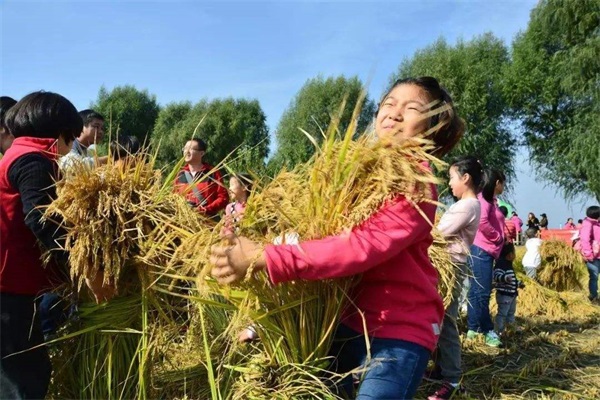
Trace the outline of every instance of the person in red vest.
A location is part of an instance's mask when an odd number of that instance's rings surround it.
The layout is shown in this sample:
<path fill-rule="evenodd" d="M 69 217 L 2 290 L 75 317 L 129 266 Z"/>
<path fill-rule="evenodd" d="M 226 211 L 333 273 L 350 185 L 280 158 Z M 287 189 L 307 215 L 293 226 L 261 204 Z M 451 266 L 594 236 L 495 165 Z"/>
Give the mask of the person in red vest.
<path fill-rule="evenodd" d="M 5 126 L 4 122 L 5 116 L 7 112 L 10 108 L 16 104 L 16 100 L 10 97 L 6 96 L 1 96 L 0 99 L 0 153 L 4 154 L 11 144 L 14 138 L 8 131 Z"/>
<path fill-rule="evenodd" d="M 185 196 L 189 204 L 199 212 L 207 216 L 218 220 L 218 213 L 226 207 L 229 199 L 228 193 L 223 183 L 221 173 L 209 164 L 203 162 L 203 158 L 206 153 L 207 147 L 205 142 L 198 138 L 193 138 L 184 145 L 183 153 L 186 164 L 178 174 L 175 180 L 175 190 Z"/>
<path fill-rule="evenodd" d="M 573 218 L 568 218 L 567 221 L 564 226 L 563 229 L 568 230 L 573 230 L 577 229 L 577 228 L 573 222 Z"/>
<path fill-rule="evenodd" d="M 43 337 L 38 309 L 39 296 L 68 274 L 66 269 L 59 266 L 67 261 L 66 253 L 59 251 L 64 233 L 57 224 L 49 221 L 43 224 L 41 207 L 49 204 L 55 196 L 54 182 L 59 178 L 57 157 L 69 153 L 73 141 L 82 130 L 82 121 L 72 103 L 62 96 L 54 93 L 40 91 L 27 95 L 11 108 L 5 118 L 6 127 L 15 139 L 0 162 L 0 325 L 0 398 L 44 398 L 50 381 L 51 365 L 46 347 L 42 345 Z M 114 290 L 102 286 L 102 273 L 85 281 L 98 301 L 111 297 Z M 52 250 L 56 263 L 44 267 L 41 260 L 43 250 Z"/>

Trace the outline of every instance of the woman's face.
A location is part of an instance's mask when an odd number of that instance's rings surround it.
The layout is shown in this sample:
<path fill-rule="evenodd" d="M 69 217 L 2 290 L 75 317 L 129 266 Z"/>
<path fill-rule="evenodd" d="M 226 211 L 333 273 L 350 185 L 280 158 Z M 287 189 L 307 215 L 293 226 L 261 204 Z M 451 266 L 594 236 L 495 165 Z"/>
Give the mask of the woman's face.
<path fill-rule="evenodd" d="M 431 101 L 426 91 L 417 85 L 411 84 L 400 84 L 391 90 L 390 92 L 382 102 L 377 115 L 375 128 L 377 136 L 381 139 L 393 137 L 403 139 L 409 138 L 425 132 L 428 128 L 429 124 L 429 119 L 423 116 L 428 110 L 428 105 Z"/>

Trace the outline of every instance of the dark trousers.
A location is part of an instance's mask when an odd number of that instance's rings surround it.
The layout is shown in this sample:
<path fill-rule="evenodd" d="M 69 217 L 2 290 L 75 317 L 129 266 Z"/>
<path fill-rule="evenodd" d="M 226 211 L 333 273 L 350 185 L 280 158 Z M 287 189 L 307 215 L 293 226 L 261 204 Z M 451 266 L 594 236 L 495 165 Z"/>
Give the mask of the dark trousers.
<path fill-rule="evenodd" d="M 0 314 L 1 318 L 0 331 L 0 399 L 43 399 L 47 392 L 52 369 L 47 349 L 44 345 L 34 348 L 44 342 L 39 315 L 36 311 L 36 302 L 34 296 L 18 295 L 0 293 Z"/>

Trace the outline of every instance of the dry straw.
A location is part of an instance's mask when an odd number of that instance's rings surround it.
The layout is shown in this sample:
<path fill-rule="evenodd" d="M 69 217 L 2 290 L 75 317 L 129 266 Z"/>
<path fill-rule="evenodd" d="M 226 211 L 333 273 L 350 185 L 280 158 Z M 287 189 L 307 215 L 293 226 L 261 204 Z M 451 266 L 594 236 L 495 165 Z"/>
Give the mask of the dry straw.
<path fill-rule="evenodd" d="M 587 274 L 586 268 L 582 257 L 574 248 L 561 241 L 549 240 L 543 242 L 540 248 L 540 255 L 542 259 L 542 263 L 540 267 L 537 271 L 536 279 L 543 285 L 549 288 L 559 291 L 579 290 L 583 287 L 582 282 Z"/>

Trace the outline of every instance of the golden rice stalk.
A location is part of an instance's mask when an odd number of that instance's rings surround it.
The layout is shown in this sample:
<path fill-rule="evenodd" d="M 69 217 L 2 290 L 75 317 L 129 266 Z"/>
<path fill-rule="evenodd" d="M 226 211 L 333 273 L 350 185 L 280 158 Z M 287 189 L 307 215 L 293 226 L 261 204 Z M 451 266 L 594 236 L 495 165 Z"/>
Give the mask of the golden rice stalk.
<path fill-rule="evenodd" d="M 50 219 L 59 217 L 67 231 L 66 248 L 70 253 L 71 277 L 80 285 L 86 277 L 93 277 L 99 270 L 103 270 L 105 283 L 112 281 L 118 285 L 120 275 L 126 262 L 143 255 L 148 263 L 160 264 L 171 255 L 162 248 L 170 243 L 165 238 L 163 247 L 157 247 L 155 243 L 148 240 L 161 236 L 161 232 L 168 231 L 172 241 L 182 240 L 173 233 L 172 225 L 162 223 L 166 218 L 175 219 L 174 225 L 187 225 L 199 230 L 201 216 L 192 212 L 179 195 L 164 192 L 160 171 L 154 169 L 153 164 L 142 155 L 116 162 L 111 161 L 106 165 L 96 168 L 72 168 L 67 179 L 57 182 L 57 199 L 45 210 L 45 218 Z"/>
<path fill-rule="evenodd" d="M 582 281 L 586 274 L 586 268 L 582 257 L 577 251 L 567 244 L 561 241 L 553 240 L 543 241 L 540 250 L 540 255 L 542 259 L 542 263 L 540 267 L 537 271 L 536 278 L 541 284 L 549 288 L 559 291 L 577 290 L 582 289 Z"/>
<path fill-rule="evenodd" d="M 456 295 L 455 290 L 456 286 L 461 278 L 456 266 L 452 260 L 449 252 L 448 251 L 448 242 L 436 228 L 432 231 L 434 240 L 432 244 L 429 248 L 429 257 L 437 271 L 439 279 L 438 286 L 438 291 L 443 300 L 445 309 L 448 307 Z"/>
<path fill-rule="evenodd" d="M 575 319 L 586 319 L 594 315 L 598 315 L 600 311 L 589 302 L 587 295 L 581 292 L 558 292 L 543 286 L 531 279 L 519 274 L 519 279 L 525 283 L 525 287 L 519 290 L 517 308 L 517 315 L 524 317 L 540 317 L 548 321 L 558 322 L 563 321 L 571 321 Z"/>

